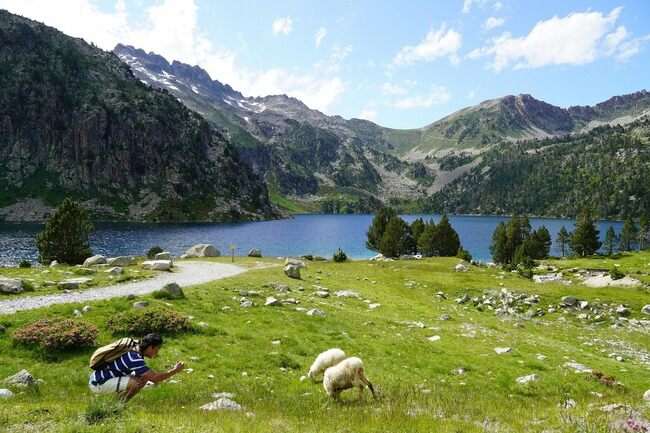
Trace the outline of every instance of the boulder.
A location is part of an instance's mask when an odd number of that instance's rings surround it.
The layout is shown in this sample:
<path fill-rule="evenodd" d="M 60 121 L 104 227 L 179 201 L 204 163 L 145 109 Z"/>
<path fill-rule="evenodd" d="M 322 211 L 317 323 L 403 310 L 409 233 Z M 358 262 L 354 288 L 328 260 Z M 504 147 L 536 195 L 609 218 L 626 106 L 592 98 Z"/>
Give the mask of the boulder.
<path fill-rule="evenodd" d="M 10 278 L 0 277 L 0 293 L 21 293 L 24 291 L 23 284 L 22 280 L 17 278 Z"/>
<path fill-rule="evenodd" d="M 136 265 L 136 260 L 134 257 L 124 256 L 117 256 L 119 257 L 108 258 L 107 260 L 107 264 L 111 266 L 115 266 L 119 267 L 126 266 L 131 266 Z"/>
<path fill-rule="evenodd" d="M 55 267 L 59 266 L 59 262 L 57 260 L 53 260 L 50 264 L 49 267 Z"/>
<path fill-rule="evenodd" d="M 141 268 L 145 270 L 168 271 L 172 266 L 172 260 L 152 260 L 150 261 L 146 261 L 141 264 Z"/>
<path fill-rule="evenodd" d="M 22 370 L 16 374 L 5 379 L 4 382 L 8 384 L 20 387 L 25 387 L 34 386 L 38 383 L 31 374 L 26 370 Z"/>
<path fill-rule="evenodd" d="M 83 267 L 93 266 L 95 265 L 106 264 L 107 260 L 105 256 L 101 255 L 96 255 L 86 259 L 83 264 Z"/>
<path fill-rule="evenodd" d="M 496 269 L 498 266 L 493 262 L 487 262 L 486 265 L 487 268 L 490 269 Z"/>
<path fill-rule="evenodd" d="M 290 265 L 297 266 L 300 268 L 306 268 L 306 265 L 304 261 L 297 259 L 291 258 L 287 258 L 285 261 L 285 265 Z"/>
<path fill-rule="evenodd" d="M 10 390 L 6 389 L 0 389 L 0 399 L 5 398 L 10 398 L 14 396 L 14 395 Z"/>
<path fill-rule="evenodd" d="M 220 251 L 216 248 L 209 244 L 198 244 L 189 248 L 185 253 L 186 258 L 212 257 L 220 257 Z"/>
<path fill-rule="evenodd" d="M 273 297 L 267 297 L 265 302 L 265 306 L 282 306 L 282 304 L 280 301 Z"/>
<path fill-rule="evenodd" d="M 122 267 L 113 267 L 104 271 L 105 272 L 112 275 L 120 275 L 124 272 Z"/>
<path fill-rule="evenodd" d="M 248 253 L 248 256 L 251 257 L 262 257 L 262 254 L 260 249 L 250 249 Z"/>
<path fill-rule="evenodd" d="M 319 309 L 311 309 L 307 311 L 306 314 L 310 316 L 322 316 L 322 317 L 326 316 L 326 314 L 323 310 Z"/>
<path fill-rule="evenodd" d="M 641 311 L 642 313 L 646 315 L 650 315 L 650 304 L 646 305 L 641 309 Z"/>
<path fill-rule="evenodd" d="M 301 269 L 298 265 L 289 264 L 284 267 L 284 272 L 288 277 L 296 279 L 301 279 L 300 270 Z"/>
<path fill-rule="evenodd" d="M 469 267 L 463 263 L 460 263 L 456 265 L 454 269 L 457 272 L 465 272 L 469 270 Z"/>
<path fill-rule="evenodd" d="M 180 299 L 185 298 L 185 296 L 183 290 L 180 285 L 174 282 L 170 283 L 168 283 L 163 286 L 160 290 L 161 292 L 168 293 L 170 298 L 175 299 Z"/>
<path fill-rule="evenodd" d="M 572 296 L 565 296 L 561 298 L 561 299 L 564 305 L 567 306 L 572 307 L 577 305 L 578 301 L 578 300 L 576 297 Z"/>
<path fill-rule="evenodd" d="M 74 290 L 78 289 L 80 283 L 67 281 L 63 281 L 56 284 L 59 289 L 66 290 Z"/>
<path fill-rule="evenodd" d="M 170 252 L 160 252 L 155 255 L 154 260 L 169 260 L 171 259 L 171 255 Z"/>
<path fill-rule="evenodd" d="M 517 383 L 524 384 L 534 381 L 535 381 L 539 379 L 539 375 L 537 374 L 530 374 L 532 375 L 523 376 L 516 379 Z"/>

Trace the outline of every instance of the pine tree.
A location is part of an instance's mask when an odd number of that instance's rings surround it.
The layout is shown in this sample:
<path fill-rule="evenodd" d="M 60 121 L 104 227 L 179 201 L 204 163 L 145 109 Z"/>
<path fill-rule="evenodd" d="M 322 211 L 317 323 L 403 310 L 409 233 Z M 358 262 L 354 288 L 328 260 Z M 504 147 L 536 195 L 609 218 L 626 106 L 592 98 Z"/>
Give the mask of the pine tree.
<path fill-rule="evenodd" d="M 633 218 L 630 216 L 628 216 L 621 231 L 620 236 L 620 245 L 622 250 L 627 251 L 631 251 L 634 247 L 636 239 L 637 233 L 636 227 Z"/>
<path fill-rule="evenodd" d="M 507 229 L 505 224 L 502 220 L 497 226 L 492 236 L 492 240 L 491 244 L 489 248 L 493 258 L 493 261 L 497 263 L 508 263 L 509 261 L 507 250 Z"/>
<path fill-rule="evenodd" d="M 425 257 L 433 257 L 436 253 L 436 229 L 435 224 L 432 219 L 428 221 L 425 225 L 424 229 L 418 239 L 417 246 L 418 251 Z"/>
<path fill-rule="evenodd" d="M 403 220 L 397 216 L 392 217 L 386 225 L 384 234 L 380 242 L 380 252 L 386 257 L 397 257 L 405 252 L 410 237 L 408 224 Z"/>
<path fill-rule="evenodd" d="M 638 232 L 637 237 L 638 244 L 641 251 L 645 250 L 648 246 L 648 242 L 650 237 L 650 221 L 647 215 L 644 211 L 640 217 L 639 224 L 639 228 Z"/>
<path fill-rule="evenodd" d="M 456 255 L 460 246 L 460 240 L 458 235 L 451 225 L 446 214 L 443 214 L 442 217 L 435 230 L 436 246 L 437 255 L 447 257 L 452 257 Z"/>
<path fill-rule="evenodd" d="M 569 247 L 571 239 L 571 233 L 568 232 L 564 226 L 561 226 L 556 238 L 556 242 L 557 246 L 563 257 L 565 257 Z"/>
<path fill-rule="evenodd" d="M 91 247 L 88 243 L 88 238 L 94 227 L 85 210 L 75 201 L 67 198 L 62 201 L 49 218 L 43 232 L 36 236 L 36 245 L 40 253 L 39 262 L 46 264 L 54 260 L 71 265 L 83 263 L 85 259 L 92 255 Z"/>
<path fill-rule="evenodd" d="M 521 245 L 525 239 L 524 238 L 524 231 L 522 227 L 520 218 L 518 214 L 514 214 L 507 224 L 507 263 L 511 263 L 517 246 Z"/>
<path fill-rule="evenodd" d="M 410 232 L 412 240 L 411 252 L 415 253 L 419 251 L 417 247 L 419 238 L 424 230 L 425 228 L 425 224 L 422 218 L 418 218 L 411 223 L 410 228 Z"/>
<path fill-rule="evenodd" d="M 618 239 L 612 225 L 610 225 L 605 235 L 603 247 L 608 255 L 612 255 L 613 251 L 615 250 L 618 243 Z"/>
<path fill-rule="evenodd" d="M 523 243 L 523 250 L 526 255 L 532 259 L 543 259 L 548 258 L 549 252 L 550 254 L 551 239 L 550 233 L 546 227 L 542 225 L 536 230 L 535 230 L 527 237 Z"/>
<path fill-rule="evenodd" d="M 396 212 L 391 207 L 382 207 L 377 213 L 367 231 L 367 236 L 366 247 L 371 250 L 379 252 L 381 249 L 380 244 L 383 237 L 389 220 L 397 216 Z"/>
<path fill-rule="evenodd" d="M 575 225 L 576 227 L 571 237 L 571 247 L 579 256 L 584 257 L 594 254 L 600 247 L 601 243 L 599 240 L 599 233 L 591 216 L 591 212 L 588 208 L 584 208 L 577 216 Z"/>

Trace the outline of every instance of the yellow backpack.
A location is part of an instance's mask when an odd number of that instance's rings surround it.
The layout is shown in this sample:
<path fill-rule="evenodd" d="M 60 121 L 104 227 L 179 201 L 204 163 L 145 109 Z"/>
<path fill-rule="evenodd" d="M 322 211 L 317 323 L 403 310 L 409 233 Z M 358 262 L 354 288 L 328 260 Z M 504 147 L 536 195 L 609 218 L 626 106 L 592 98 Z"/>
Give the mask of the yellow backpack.
<path fill-rule="evenodd" d="M 126 337 L 128 338 L 122 338 L 108 345 L 99 348 L 93 353 L 90 359 L 89 367 L 94 370 L 101 370 L 106 368 L 109 363 L 126 353 L 137 348 L 139 341 Z"/>

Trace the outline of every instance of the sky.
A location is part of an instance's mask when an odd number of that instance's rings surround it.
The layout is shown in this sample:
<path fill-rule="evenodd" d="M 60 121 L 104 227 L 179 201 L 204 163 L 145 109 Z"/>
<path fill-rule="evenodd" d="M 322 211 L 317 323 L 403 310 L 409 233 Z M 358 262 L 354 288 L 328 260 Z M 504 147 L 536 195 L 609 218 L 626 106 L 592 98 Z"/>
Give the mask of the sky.
<path fill-rule="evenodd" d="M 310 107 L 328 114 L 368 119 L 384 126 L 398 128 L 420 128 L 464 107 L 506 95 L 524 93 L 557 106 L 592 105 L 613 96 L 648 89 L 650 61 L 650 0 L 617 1 L 429 0 L 394 1 L 390 0 L 315 0 L 231 1 L 185 0 L 130 1 L 76 0 L 41 1 L 29 0 L 0 0 L 0 8 L 31 18 L 109 50 L 120 42 L 157 53 L 167 58 L 203 67 L 214 78 L 251 97 L 283 93 L 300 99 Z"/>

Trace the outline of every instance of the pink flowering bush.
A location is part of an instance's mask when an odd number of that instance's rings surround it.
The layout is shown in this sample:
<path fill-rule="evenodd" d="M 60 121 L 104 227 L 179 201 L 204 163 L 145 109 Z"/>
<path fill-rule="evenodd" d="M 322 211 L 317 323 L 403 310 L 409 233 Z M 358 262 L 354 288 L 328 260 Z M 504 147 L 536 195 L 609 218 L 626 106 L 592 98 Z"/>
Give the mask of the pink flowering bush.
<path fill-rule="evenodd" d="M 61 352 L 72 350 L 83 347 L 94 345 L 99 333 L 96 327 L 86 323 L 69 319 L 58 318 L 50 319 L 44 318 L 16 330 L 13 335 L 14 341 L 29 346 L 50 351 Z"/>
<path fill-rule="evenodd" d="M 647 426 L 643 425 L 640 423 L 635 422 L 631 419 L 628 419 L 623 431 L 628 433 L 637 432 L 644 433 L 649 431 Z"/>

